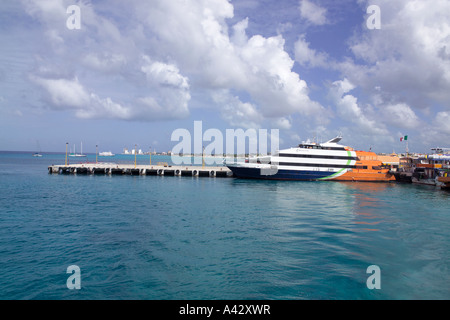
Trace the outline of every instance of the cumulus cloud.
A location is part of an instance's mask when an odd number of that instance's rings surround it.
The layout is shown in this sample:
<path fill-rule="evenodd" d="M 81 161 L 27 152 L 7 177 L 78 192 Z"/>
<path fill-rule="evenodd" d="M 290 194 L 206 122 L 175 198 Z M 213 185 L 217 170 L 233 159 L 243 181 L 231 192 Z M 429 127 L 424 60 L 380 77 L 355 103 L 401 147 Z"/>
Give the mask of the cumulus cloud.
<path fill-rule="evenodd" d="M 327 60 L 328 58 L 326 53 L 318 52 L 314 49 L 310 48 L 310 43 L 307 42 L 303 33 L 299 38 L 295 44 L 295 58 L 298 63 L 303 66 L 320 67 L 326 67 L 328 64 Z"/>
<path fill-rule="evenodd" d="M 179 119 L 187 117 L 189 113 L 188 103 L 191 98 L 189 87 L 189 79 L 181 74 L 177 66 L 157 61 L 153 61 L 147 56 L 143 56 L 144 63 L 140 70 L 145 74 L 149 84 L 156 92 L 155 96 L 140 98 L 139 101 L 148 115 L 142 114 L 143 119 Z"/>
<path fill-rule="evenodd" d="M 381 0 L 376 3 L 380 6 L 382 18 L 380 30 L 374 30 L 364 29 L 350 40 L 350 48 L 356 60 L 347 60 L 340 65 L 341 70 L 346 77 L 366 90 L 373 93 L 373 88 L 380 87 L 386 99 L 398 103 L 406 103 L 413 108 L 425 108 L 429 106 L 427 102 L 432 100 L 449 105 L 450 99 L 450 91 L 445 88 L 450 88 L 450 61 L 447 57 L 450 40 L 450 2 L 443 0 L 430 1 L 406 0 L 395 1 Z M 371 1 L 364 1 L 364 6 L 368 6 Z"/>
<path fill-rule="evenodd" d="M 265 117 L 282 117 L 294 113 L 298 113 L 304 115 L 310 115 L 318 113 L 322 110 L 322 106 L 318 103 L 310 100 L 308 87 L 305 81 L 301 79 L 298 74 L 292 71 L 294 62 L 284 49 L 284 39 L 280 36 L 265 38 L 261 36 L 253 36 L 242 50 L 242 59 L 250 68 L 250 74 L 252 81 L 245 88 L 259 104 Z"/>
<path fill-rule="evenodd" d="M 209 89 L 213 96 L 215 91 L 228 90 L 245 93 L 248 98 L 242 99 L 239 94 L 233 96 L 236 110 L 229 110 L 229 116 L 222 116 L 229 124 L 242 123 L 241 115 L 243 110 L 258 110 L 262 117 L 249 119 L 248 124 L 263 120 L 264 118 L 275 119 L 297 113 L 308 115 L 320 112 L 322 107 L 316 102 L 310 100 L 307 83 L 292 70 L 294 62 L 284 48 L 285 41 L 281 35 L 266 38 L 260 35 L 247 36 L 246 31 L 249 21 L 247 17 L 229 28 L 226 19 L 233 17 L 233 7 L 229 2 L 216 0 L 173 4 L 175 3 L 158 3 L 146 22 L 163 42 L 165 55 L 176 61 L 179 67 L 190 75 L 193 82 L 192 91 L 195 84 Z M 171 17 L 165 20 L 165 28 L 158 27 L 161 17 Z M 231 104 L 227 104 L 227 108 L 231 109 Z M 234 122 L 230 117 L 237 117 Z M 223 109 L 218 103 L 217 108 Z M 216 97 L 215 101 L 222 101 Z M 190 14 L 186 15 L 187 10 Z"/>
<path fill-rule="evenodd" d="M 227 90 L 224 89 L 213 93 L 213 99 L 217 104 L 221 105 L 221 116 L 230 124 L 234 126 L 246 128 L 259 128 L 263 120 L 263 116 L 256 106 L 248 102 L 241 102 L 237 96 L 233 95 Z"/>
<path fill-rule="evenodd" d="M 62 79 L 47 79 L 34 76 L 30 76 L 31 80 L 45 89 L 47 92 L 53 105 L 57 107 L 81 108 L 89 102 L 89 94 L 79 82 L 77 78 L 72 80 Z"/>
<path fill-rule="evenodd" d="M 435 129 L 436 129 L 442 132 L 450 135 L 450 112 L 442 111 L 444 112 L 439 112 L 437 113 L 434 121 L 435 123 Z"/>
<path fill-rule="evenodd" d="M 358 131 L 366 134 L 383 135 L 389 134 L 384 125 L 370 116 L 370 108 L 364 108 L 359 105 L 357 98 L 349 93 L 351 91 L 356 88 L 348 79 L 343 79 L 332 83 L 330 90 L 330 97 L 335 105 L 338 113 L 341 118 L 349 122 L 354 124 L 358 127 Z"/>
<path fill-rule="evenodd" d="M 189 79 L 181 75 L 179 69 L 175 65 L 163 63 L 158 61 L 152 62 L 148 56 L 145 56 L 144 59 L 147 63 L 141 67 L 141 71 L 145 73 L 149 81 L 154 81 L 158 84 L 171 87 L 185 90 L 189 89 L 188 80 Z"/>
<path fill-rule="evenodd" d="M 77 31 L 65 29 L 67 1 L 34 1 L 22 0 L 27 13 L 39 21 L 42 32 L 46 35 L 45 54 L 36 54 L 35 82 L 43 89 L 48 101 L 57 109 L 69 108 L 78 110 L 76 115 L 86 117 L 101 117 L 102 113 L 94 110 L 114 110 L 107 117 L 147 120 L 178 119 L 189 116 L 189 110 L 193 94 L 197 97 L 209 95 L 225 121 L 244 126 L 259 126 L 267 119 L 285 128 L 290 128 L 290 116 L 295 113 L 306 116 L 321 114 L 323 108 L 319 103 L 311 100 L 307 83 L 293 70 L 294 62 L 285 49 L 285 40 L 281 35 L 270 37 L 259 35 L 247 36 L 249 17 L 229 26 L 229 20 L 234 17 L 234 5 L 226 0 L 154 1 L 150 7 L 147 1 L 138 0 L 130 1 L 130 5 L 116 4 L 112 7 L 105 4 L 76 3 L 81 7 L 81 29 Z M 302 6 L 305 15 L 317 23 L 325 13 L 313 4 L 306 2 Z M 42 66 L 52 66 L 58 70 L 57 74 L 42 74 Z M 321 63 L 322 55 L 316 54 L 307 62 L 316 65 Z M 71 101 L 63 96 L 64 91 L 74 90 L 67 96 L 75 95 L 76 99 Z M 123 24 L 122 17 L 117 10 L 126 15 L 127 23 Z M 233 92 L 232 96 L 222 97 L 224 92 Z M 80 104 L 90 105 L 90 110 Z"/>
<path fill-rule="evenodd" d="M 113 73 L 119 71 L 122 67 L 126 66 L 127 61 L 126 57 L 122 54 L 109 52 L 104 52 L 100 53 L 89 53 L 82 58 L 82 62 L 88 67 L 101 72 Z"/>
<path fill-rule="evenodd" d="M 287 118 L 284 117 L 280 117 L 282 118 L 279 118 L 274 121 L 274 125 L 275 127 L 280 129 L 285 130 L 291 129 L 292 125 L 291 120 Z"/>
<path fill-rule="evenodd" d="M 312 2 L 308 0 L 301 0 L 299 8 L 301 17 L 311 23 L 315 25 L 323 25 L 328 23 L 326 16 L 327 12 L 327 10 Z"/>
<path fill-rule="evenodd" d="M 93 93 L 88 92 L 80 83 L 77 78 L 73 79 L 49 79 L 33 76 L 32 75 L 31 80 L 44 89 L 52 106 L 59 109 L 72 109 L 76 111 L 76 115 L 81 118 L 112 118 L 129 119 L 130 115 L 130 111 L 129 108 L 124 107 L 119 104 L 114 102 L 108 97 L 104 99 Z"/>
<path fill-rule="evenodd" d="M 380 107 L 384 115 L 384 119 L 391 124 L 401 128 L 412 129 L 417 127 L 420 123 L 420 121 L 416 114 L 411 108 L 411 107 L 404 103 L 400 103 L 398 104 L 388 105 L 384 107 Z"/>

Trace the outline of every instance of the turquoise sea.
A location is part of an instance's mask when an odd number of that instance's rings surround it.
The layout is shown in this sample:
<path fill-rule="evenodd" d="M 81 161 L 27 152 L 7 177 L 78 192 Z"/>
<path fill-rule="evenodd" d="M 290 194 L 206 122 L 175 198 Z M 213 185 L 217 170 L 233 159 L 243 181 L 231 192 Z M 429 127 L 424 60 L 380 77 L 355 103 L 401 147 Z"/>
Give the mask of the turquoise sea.
<path fill-rule="evenodd" d="M 391 183 L 298 182 L 242 180 L 233 178 L 167 177 L 161 176 L 83 176 L 48 174 L 47 167 L 52 164 L 64 164 L 64 154 L 46 154 L 41 158 L 32 157 L 32 153 L 0 152 L 0 299 L 148 299 L 153 300 L 196 299 L 259 299 L 284 300 L 317 299 L 450 299 L 450 193 L 433 187 Z M 79 267 L 81 289 L 69 290 L 66 283 L 70 275 L 66 269 L 73 264 Z M 369 289 L 367 267 L 378 265 L 380 289 Z M 116 156 L 105 161 L 134 162 L 134 156 Z M 170 157 L 154 156 L 153 161 L 170 161 Z M 149 156 L 138 156 L 138 162 L 147 163 Z M 95 155 L 89 155 L 89 161 L 95 161 Z"/>

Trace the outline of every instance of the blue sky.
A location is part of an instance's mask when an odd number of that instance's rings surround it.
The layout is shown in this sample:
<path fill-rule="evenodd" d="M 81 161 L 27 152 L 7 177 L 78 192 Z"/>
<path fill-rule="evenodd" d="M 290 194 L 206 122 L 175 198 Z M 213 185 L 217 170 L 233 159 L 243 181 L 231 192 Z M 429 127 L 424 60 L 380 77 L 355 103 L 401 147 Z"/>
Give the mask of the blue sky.
<path fill-rule="evenodd" d="M 360 149 L 381 152 L 403 152 L 406 146 L 399 138 L 407 134 L 410 151 L 425 152 L 435 146 L 450 147 L 450 4 L 448 0 L 380 0 L 376 1 L 356 0 L 285 0 L 277 1 L 235 0 L 137 0 L 129 1 L 23 0 L 0 2 L 0 150 L 35 150 L 38 140 L 42 151 L 64 151 L 66 142 L 78 145 L 83 141 L 83 151 L 95 153 L 95 144 L 102 151 L 121 152 L 124 147 L 132 148 L 136 144 L 143 150 L 167 151 L 178 143 L 171 141 L 171 133 L 178 128 L 193 130 L 195 120 L 203 120 L 203 129 L 216 128 L 222 131 L 235 128 L 280 129 L 280 147 L 289 147 L 315 137 L 324 142 L 342 132 L 342 143 Z M 380 10 L 380 29 L 368 29 L 366 22 L 371 16 L 366 9 L 375 3 Z M 66 24 L 72 13 L 66 10 L 71 4 L 80 7 L 80 29 L 69 29 Z"/>

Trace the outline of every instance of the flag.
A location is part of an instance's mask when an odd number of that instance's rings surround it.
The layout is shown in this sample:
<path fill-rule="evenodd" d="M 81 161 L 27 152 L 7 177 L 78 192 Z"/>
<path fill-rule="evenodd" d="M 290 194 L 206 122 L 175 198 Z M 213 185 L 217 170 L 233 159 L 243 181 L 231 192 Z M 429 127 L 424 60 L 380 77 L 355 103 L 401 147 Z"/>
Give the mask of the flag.
<path fill-rule="evenodd" d="M 400 138 L 400 141 L 406 140 L 404 141 L 408 140 L 408 136 L 407 135 L 405 136 Z"/>

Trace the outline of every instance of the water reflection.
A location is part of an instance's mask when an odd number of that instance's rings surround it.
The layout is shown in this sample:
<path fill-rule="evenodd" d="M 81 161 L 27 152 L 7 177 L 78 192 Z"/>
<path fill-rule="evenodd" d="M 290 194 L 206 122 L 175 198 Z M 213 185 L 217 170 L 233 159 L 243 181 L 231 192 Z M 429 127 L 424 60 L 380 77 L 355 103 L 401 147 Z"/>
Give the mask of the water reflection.
<path fill-rule="evenodd" d="M 345 185 L 348 190 L 352 195 L 354 199 L 353 211 L 354 215 L 354 224 L 358 226 L 357 231 L 363 231 L 376 232 L 381 230 L 377 226 L 384 221 L 384 216 L 381 215 L 382 209 L 382 194 L 388 191 L 390 184 L 388 183 L 362 182 L 339 182 Z"/>

